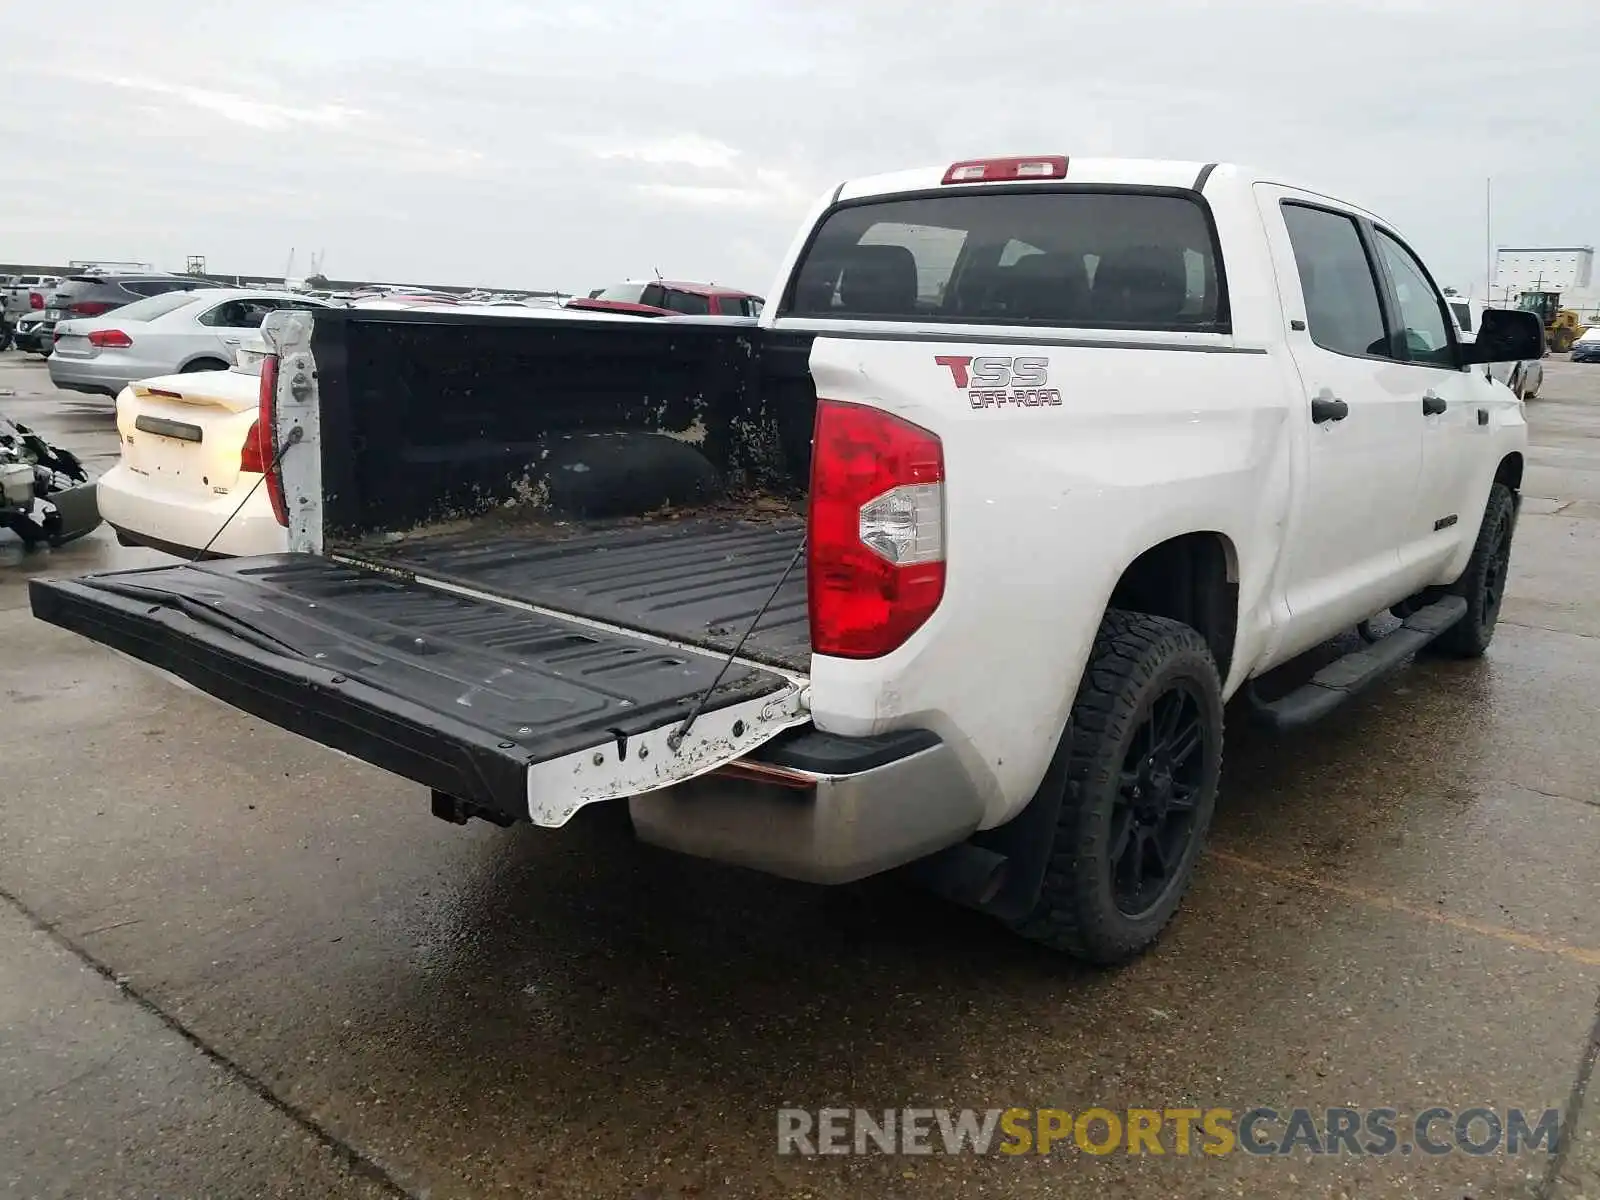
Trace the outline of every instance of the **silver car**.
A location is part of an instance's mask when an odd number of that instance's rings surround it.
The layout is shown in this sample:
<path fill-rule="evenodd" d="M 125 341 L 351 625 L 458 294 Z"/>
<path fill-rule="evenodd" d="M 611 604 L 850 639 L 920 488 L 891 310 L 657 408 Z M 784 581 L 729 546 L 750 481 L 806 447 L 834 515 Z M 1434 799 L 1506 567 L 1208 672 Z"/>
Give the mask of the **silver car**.
<path fill-rule="evenodd" d="M 5 287 L 0 290 L 0 301 L 13 323 L 23 314 L 44 309 L 49 296 L 61 282 L 60 277 L 47 275 L 25 274 L 6 277 Z"/>
<path fill-rule="evenodd" d="M 285 291 L 210 288 L 200 291 L 170 292 L 131 303 L 103 316 L 62 321 L 56 326 L 48 370 L 57 388 L 115 397 L 127 384 L 138 380 L 193 371 L 225 370 L 234 365 L 242 339 L 260 327 L 268 314 L 281 309 L 323 309 L 337 305 Z"/>

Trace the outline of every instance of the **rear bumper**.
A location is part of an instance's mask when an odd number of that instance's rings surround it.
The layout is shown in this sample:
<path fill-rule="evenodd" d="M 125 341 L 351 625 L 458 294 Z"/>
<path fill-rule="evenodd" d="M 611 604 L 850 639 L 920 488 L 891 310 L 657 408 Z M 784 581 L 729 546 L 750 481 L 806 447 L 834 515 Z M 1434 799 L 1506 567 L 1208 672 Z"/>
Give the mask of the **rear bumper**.
<path fill-rule="evenodd" d="M 639 839 L 661 847 L 803 881 L 826 884 L 846 883 L 914 861 L 962 841 L 977 828 L 984 808 L 952 749 L 929 732 L 918 730 L 878 737 L 846 738 L 807 729 L 783 737 L 720 771 L 629 800 L 632 822 Z"/>
<path fill-rule="evenodd" d="M 275 519 L 265 487 L 256 489 L 236 518 L 228 519 L 244 498 L 254 478 L 242 476 L 228 496 L 210 496 L 202 502 L 171 493 L 119 463 L 98 480 L 100 515 L 127 541 L 191 558 L 216 535 L 211 551 L 212 555 L 241 556 L 284 553 L 287 547 L 287 532 Z"/>
<path fill-rule="evenodd" d="M 130 381 L 129 363 L 105 362 L 99 359 L 71 358 L 55 353 L 50 356 L 49 370 L 52 381 L 58 388 L 108 396 L 114 398 Z"/>

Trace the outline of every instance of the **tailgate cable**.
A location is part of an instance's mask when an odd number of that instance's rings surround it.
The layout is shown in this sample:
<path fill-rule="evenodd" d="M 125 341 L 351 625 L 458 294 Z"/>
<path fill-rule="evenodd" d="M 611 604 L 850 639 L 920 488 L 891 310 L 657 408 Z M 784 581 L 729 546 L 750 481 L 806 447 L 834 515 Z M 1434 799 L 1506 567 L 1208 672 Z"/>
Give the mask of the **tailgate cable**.
<path fill-rule="evenodd" d="M 680 726 L 669 735 L 666 741 L 667 747 L 674 752 L 678 751 L 684 739 L 721 682 L 728 669 L 738 657 L 747 640 L 777 596 L 783 585 L 799 561 L 806 545 L 806 540 L 803 535 L 793 555 L 772 589 L 735 645 L 728 655 L 711 683 L 696 700 Z"/>
<path fill-rule="evenodd" d="M 282 445 L 277 447 L 270 463 L 266 469 L 257 479 L 234 510 L 222 523 L 195 556 L 183 565 L 193 566 L 202 561 L 210 549 L 230 524 L 240 513 L 256 491 L 271 473 L 277 470 L 287 449 L 302 440 L 303 430 L 300 425 L 295 425 L 289 430 Z"/>

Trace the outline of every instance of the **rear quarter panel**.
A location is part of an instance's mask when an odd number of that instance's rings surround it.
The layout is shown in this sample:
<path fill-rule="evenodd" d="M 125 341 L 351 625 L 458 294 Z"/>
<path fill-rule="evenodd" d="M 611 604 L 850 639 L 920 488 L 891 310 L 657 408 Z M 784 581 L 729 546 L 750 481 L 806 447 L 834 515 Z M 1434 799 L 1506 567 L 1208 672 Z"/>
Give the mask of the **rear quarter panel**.
<path fill-rule="evenodd" d="M 864 662 L 814 656 L 812 706 L 818 727 L 855 736 L 920 725 L 954 744 L 985 803 L 985 828 L 1019 812 L 1036 789 L 1065 724 L 1102 614 L 1123 570 L 1144 551 L 1172 537 L 1195 531 L 1218 531 L 1232 547 L 1240 610 L 1230 689 L 1247 673 L 1271 626 L 1271 582 L 1294 475 L 1285 423 L 1295 386 L 1282 357 L 1219 337 L 1184 348 L 1155 348 L 1173 337 L 1150 336 L 1146 346 L 1018 338 L 1016 343 L 831 338 L 823 334 L 814 343 L 810 364 L 819 398 L 874 405 L 939 434 L 946 461 L 947 584 L 941 607 L 907 644 L 886 658 Z M 1042 357 L 1058 402 L 1035 407 L 979 407 L 936 356 Z"/>

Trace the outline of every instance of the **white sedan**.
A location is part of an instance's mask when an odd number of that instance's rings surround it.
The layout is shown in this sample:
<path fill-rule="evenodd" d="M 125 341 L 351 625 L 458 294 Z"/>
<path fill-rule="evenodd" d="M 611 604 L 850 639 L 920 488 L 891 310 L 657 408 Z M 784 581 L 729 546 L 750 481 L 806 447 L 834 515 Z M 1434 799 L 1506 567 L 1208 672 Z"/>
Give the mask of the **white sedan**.
<path fill-rule="evenodd" d="M 287 548 L 286 530 L 277 522 L 262 475 L 268 463 L 257 420 L 260 364 L 265 348 L 258 335 L 246 337 L 239 353 L 240 364 L 229 370 L 193 372 L 141 380 L 125 387 L 116 401 L 120 460 L 98 480 L 97 497 L 102 517 L 124 545 L 143 545 L 191 559 L 204 549 L 209 557 L 279 553 Z"/>
<path fill-rule="evenodd" d="M 54 347 L 48 363 L 52 381 L 60 388 L 115 397 L 132 381 L 193 371 L 226 371 L 233 364 L 242 338 L 259 329 L 267 314 L 284 308 L 317 309 L 337 306 L 291 292 L 209 288 L 205 290 L 162 293 L 124 306 L 103 316 L 63 321 L 56 326 Z"/>

